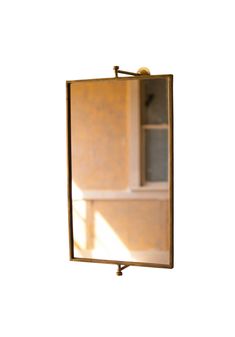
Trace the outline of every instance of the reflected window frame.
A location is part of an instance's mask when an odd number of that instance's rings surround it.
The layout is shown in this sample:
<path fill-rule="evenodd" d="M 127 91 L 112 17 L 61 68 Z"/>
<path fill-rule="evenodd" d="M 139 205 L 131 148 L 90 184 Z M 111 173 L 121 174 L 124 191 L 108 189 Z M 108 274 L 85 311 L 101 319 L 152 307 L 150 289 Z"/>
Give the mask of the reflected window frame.
<path fill-rule="evenodd" d="M 167 105 L 168 123 L 150 124 L 142 124 L 142 88 L 141 81 L 130 81 L 129 92 L 129 103 L 130 101 L 129 112 L 130 150 L 129 167 L 129 179 L 131 191 L 141 191 L 152 190 L 158 192 L 168 192 L 171 182 L 171 157 L 172 137 L 171 130 L 173 127 L 172 115 L 173 97 L 172 87 L 173 83 L 173 75 L 157 75 L 149 77 L 149 80 L 164 79 L 167 81 Z M 168 171 L 168 177 L 167 181 L 161 182 L 151 182 L 146 180 L 145 163 L 145 131 L 150 129 L 168 130 L 168 157 L 167 161 Z"/>

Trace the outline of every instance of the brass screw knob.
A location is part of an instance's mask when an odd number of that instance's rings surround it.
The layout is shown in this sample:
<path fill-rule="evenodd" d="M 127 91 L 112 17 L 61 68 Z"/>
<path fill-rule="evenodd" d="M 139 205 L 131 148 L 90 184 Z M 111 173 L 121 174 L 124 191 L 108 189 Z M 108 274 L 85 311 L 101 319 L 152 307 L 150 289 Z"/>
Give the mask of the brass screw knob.
<path fill-rule="evenodd" d="M 150 70 L 146 67 L 142 67 L 138 69 L 137 73 L 141 75 L 150 75 Z"/>

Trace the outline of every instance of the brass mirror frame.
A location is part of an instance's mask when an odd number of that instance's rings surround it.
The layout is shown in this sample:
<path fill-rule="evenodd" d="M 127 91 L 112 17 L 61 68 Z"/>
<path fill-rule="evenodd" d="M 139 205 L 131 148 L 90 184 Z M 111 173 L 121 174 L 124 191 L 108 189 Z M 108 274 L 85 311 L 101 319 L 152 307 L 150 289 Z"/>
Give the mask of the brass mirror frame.
<path fill-rule="evenodd" d="M 77 80 L 66 81 L 66 107 L 67 125 L 66 129 L 67 133 L 67 186 L 68 208 L 68 222 L 69 244 L 69 255 L 70 261 L 112 264 L 118 265 L 119 268 L 117 274 L 121 276 L 121 270 L 129 266 L 138 266 L 160 268 L 165 268 L 172 269 L 174 266 L 174 159 L 173 136 L 173 74 L 167 74 L 165 75 L 142 75 L 140 77 L 119 77 L 91 79 Z M 72 158 L 71 147 L 72 149 L 71 140 L 71 85 L 72 83 L 88 81 L 100 81 L 104 80 L 129 81 L 136 80 L 137 78 L 141 79 L 158 78 L 169 79 L 169 122 L 170 130 L 169 139 L 170 181 L 169 183 L 170 189 L 169 193 L 170 197 L 169 205 L 170 209 L 170 262 L 168 265 L 164 264 L 146 263 L 127 261 L 110 260 L 86 258 L 79 258 L 74 256 L 74 246 L 73 223 L 72 196 Z"/>

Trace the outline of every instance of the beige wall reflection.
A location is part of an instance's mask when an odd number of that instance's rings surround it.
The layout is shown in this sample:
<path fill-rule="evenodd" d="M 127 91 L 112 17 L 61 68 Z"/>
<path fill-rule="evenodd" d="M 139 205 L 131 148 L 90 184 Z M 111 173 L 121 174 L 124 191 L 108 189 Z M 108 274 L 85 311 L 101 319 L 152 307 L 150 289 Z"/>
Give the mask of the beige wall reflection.
<path fill-rule="evenodd" d="M 168 222 L 167 215 L 168 201 L 147 200 L 149 201 L 135 200 L 128 201 L 123 200 L 109 201 L 105 200 L 87 201 L 73 201 L 73 218 L 75 249 L 75 256 L 78 257 L 132 261 L 136 262 L 140 261 L 152 263 L 160 263 L 165 264 L 169 263 L 169 246 L 168 241 L 169 235 L 166 223 Z"/>

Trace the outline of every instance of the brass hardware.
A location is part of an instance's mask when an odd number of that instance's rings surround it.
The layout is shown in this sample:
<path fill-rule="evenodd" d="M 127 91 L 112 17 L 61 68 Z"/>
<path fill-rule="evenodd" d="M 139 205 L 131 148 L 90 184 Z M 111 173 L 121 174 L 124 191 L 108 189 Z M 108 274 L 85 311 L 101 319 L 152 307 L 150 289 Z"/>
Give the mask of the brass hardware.
<path fill-rule="evenodd" d="M 122 270 L 123 270 L 129 266 L 130 265 L 123 265 L 125 266 L 118 265 L 118 269 L 116 273 L 117 275 L 118 276 L 122 276 L 123 274 L 122 275 Z"/>
<path fill-rule="evenodd" d="M 137 73 L 140 75 L 150 75 L 150 70 L 146 67 L 142 67 L 138 69 Z"/>
<path fill-rule="evenodd" d="M 115 77 L 118 77 L 118 74 L 119 66 L 114 66 L 113 69 L 115 72 Z"/>
<path fill-rule="evenodd" d="M 150 75 L 150 72 L 148 68 L 144 67 L 139 68 L 139 70 L 135 73 L 127 71 L 119 70 L 119 66 L 114 66 L 113 69 L 115 73 L 115 77 L 118 78 L 118 73 L 123 74 L 137 76 Z"/>

